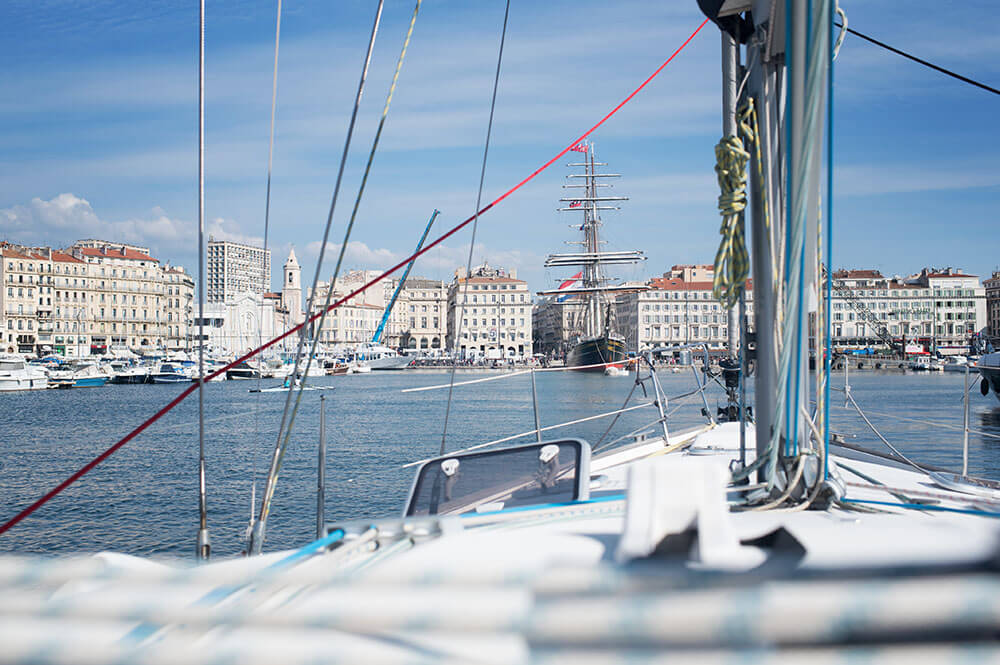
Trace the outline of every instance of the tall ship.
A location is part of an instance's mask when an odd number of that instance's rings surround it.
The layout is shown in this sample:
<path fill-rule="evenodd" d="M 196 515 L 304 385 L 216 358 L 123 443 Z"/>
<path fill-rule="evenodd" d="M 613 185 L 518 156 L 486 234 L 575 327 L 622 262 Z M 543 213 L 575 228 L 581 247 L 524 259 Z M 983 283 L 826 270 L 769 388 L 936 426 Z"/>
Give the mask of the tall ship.
<path fill-rule="evenodd" d="M 598 168 L 608 164 L 597 161 L 594 142 L 582 142 L 571 149 L 582 156 L 582 161 L 568 164 L 572 168 L 582 168 L 583 172 L 569 174 L 564 189 L 583 189 L 581 195 L 562 197 L 559 212 L 583 213 L 580 225 L 574 225 L 582 233 L 582 239 L 566 243 L 581 246 L 578 252 L 550 254 L 544 264 L 546 268 L 580 267 L 580 271 L 557 289 L 539 292 L 539 295 L 567 298 L 572 297 L 579 308 L 564 365 L 594 371 L 603 371 L 607 365 L 624 362 L 627 357 L 625 338 L 618 328 L 615 314 L 614 293 L 633 290 L 641 287 L 611 284 L 616 280 L 605 275 L 604 265 L 635 264 L 646 259 L 640 250 L 604 251 L 605 241 L 600 239 L 601 211 L 621 209 L 615 203 L 628 200 L 625 196 L 602 195 L 602 190 L 613 187 L 604 179 L 619 178 L 619 173 L 598 173 Z"/>

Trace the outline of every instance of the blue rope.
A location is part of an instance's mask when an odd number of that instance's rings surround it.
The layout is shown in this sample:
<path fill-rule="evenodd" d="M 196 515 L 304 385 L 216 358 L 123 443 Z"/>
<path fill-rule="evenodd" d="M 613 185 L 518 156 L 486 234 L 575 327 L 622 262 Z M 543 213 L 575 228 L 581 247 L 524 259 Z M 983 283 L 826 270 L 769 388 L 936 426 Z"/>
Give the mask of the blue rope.
<path fill-rule="evenodd" d="M 460 514 L 459 517 L 472 517 L 505 514 L 538 510 L 542 510 L 565 507 L 579 506 L 625 499 L 625 494 L 614 494 L 586 500 L 540 504 L 535 504 L 479 513 L 472 512 Z"/>
<path fill-rule="evenodd" d="M 870 504 L 898 507 L 909 509 L 965 514 L 995 518 L 1000 518 L 1000 512 L 975 509 L 967 509 L 946 507 L 942 506 L 910 503 L 901 503 L 873 500 L 849 499 L 840 499 L 840 503 L 847 503 Z"/>
<path fill-rule="evenodd" d="M 832 336 L 832 283 L 833 195 L 833 130 L 834 126 L 833 111 L 833 83 L 835 50 L 834 41 L 831 37 L 830 44 L 827 89 L 827 204 L 825 250 L 825 260 L 827 268 L 827 278 L 825 286 L 826 313 L 825 326 L 825 341 L 824 378 L 825 382 L 824 401 L 824 479 L 829 479 L 830 411 Z M 828 29 L 832 31 L 837 2 L 830 2 L 830 25 Z"/>

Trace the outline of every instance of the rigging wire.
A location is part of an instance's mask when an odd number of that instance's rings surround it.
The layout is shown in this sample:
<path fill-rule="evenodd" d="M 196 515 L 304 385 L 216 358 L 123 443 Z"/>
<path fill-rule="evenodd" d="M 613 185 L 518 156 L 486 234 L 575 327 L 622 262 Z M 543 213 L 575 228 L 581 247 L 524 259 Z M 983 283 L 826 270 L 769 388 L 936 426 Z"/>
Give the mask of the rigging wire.
<path fill-rule="evenodd" d="M 356 221 L 357 215 L 370 173 L 387 117 L 390 106 L 417 19 L 422 0 L 417 0 L 389 89 L 382 113 L 368 157 L 366 165 L 340 249 L 335 267 L 327 289 L 323 306 L 320 311 L 320 316 L 316 326 L 303 374 L 297 392 L 288 425 L 283 446 L 287 447 L 301 399 L 302 393 L 305 389 L 309 370 L 314 357 L 326 317 L 329 311 L 333 291 L 340 272 L 350 237 Z"/>
<path fill-rule="evenodd" d="M 846 21 L 840 24 L 835 23 L 836 26 L 842 28 L 847 32 L 868 42 L 929 68 L 968 84 L 982 89 L 995 94 L 1000 95 L 1000 90 L 967 77 L 945 68 L 937 65 L 889 45 L 874 38 L 859 32 L 847 26 Z"/>
<path fill-rule="evenodd" d="M 349 150 L 365 85 L 385 0 L 379 0 L 364 61 L 347 133 L 317 261 L 316 268 L 307 308 L 307 312 L 311 312 L 322 268 L 323 261 Z M 291 404 L 292 392 L 291 389 L 286 397 L 277 439 L 257 523 L 252 533 L 248 550 L 250 554 L 259 553 L 261 549 L 265 523 L 276 484 L 276 479 L 289 437 L 282 439 Z M 299 363 L 308 330 L 307 326 L 299 326 L 299 335 L 292 375 L 293 379 L 298 373 Z M 308 364 L 303 374 L 308 372 Z"/>
<path fill-rule="evenodd" d="M 461 339 L 462 321 L 465 316 L 474 250 L 488 155 L 500 75 L 509 16 L 510 0 L 506 0 L 505 9 L 492 93 L 489 117 L 485 141 L 473 222 L 471 232 L 464 285 L 462 291 L 462 296 L 456 317 L 456 332 L 452 345 L 452 366 L 450 374 L 449 387 L 444 418 L 439 455 L 443 455 L 446 447 L 446 439 L 451 408 L 455 376 L 458 362 L 457 348 Z M 502 348 L 498 337 L 497 346 Z"/>
<path fill-rule="evenodd" d="M 268 289 L 270 277 L 270 265 L 266 259 L 268 251 L 269 219 L 276 107 L 276 97 L 278 73 L 278 63 L 282 0 L 277 0 L 277 10 L 271 104 L 265 203 L 263 249 L 264 261 L 262 267 L 263 274 L 262 287 L 266 293 Z M 260 447 L 259 442 L 254 448 L 252 472 L 250 523 L 249 527 L 251 530 L 255 519 L 254 512 L 256 501 L 257 474 Z M 259 420 L 259 414 L 263 372 L 258 370 L 256 405 L 254 413 L 255 423 L 255 432 L 260 433 Z M 262 334 L 262 326 L 265 309 L 264 295 L 262 291 L 260 313 L 257 324 L 258 340 L 258 347 L 263 343 Z M 296 380 L 293 375 L 290 381 Z"/>
<path fill-rule="evenodd" d="M 1 535 L 27 517 L 127 444 L 201 387 L 200 382 L 191 385 L 99 455 L 72 474 L 47 493 L 0 526 Z M 477 212 L 478 216 L 484 214 L 516 192 L 561 158 L 575 146 L 595 131 L 627 104 L 674 60 L 694 38 L 708 22 L 707 17 L 667 59 L 634 90 L 578 138 Z M 397 271 L 413 260 L 429 252 L 473 222 L 475 216 L 470 216 L 450 229 L 418 251 L 411 254 L 329 306 L 329 310 L 335 309 Z M 204 381 L 218 377 L 242 362 L 249 360 L 300 331 L 319 318 L 320 313 L 312 314 L 307 313 L 304 321 L 291 327 L 259 347 L 251 350 L 209 374 Z M 325 241 L 319 252 L 324 252 Z"/>
<path fill-rule="evenodd" d="M 199 423 L 198 428 L 199 450 L 199 528 L 196 553 L 197 559 L 209 559 L 210 549 L 207 522 L 207 508 L 206 467 L 204 437 L 204 392 L 202 388 L 205 380 L 204 365 L 204 318 L 205 284 L 204 275 L 205 265 L 204 242 L 204 86 L 205 0 L 201 0 L 199 16 L 199 77 L 198 112 L 198 230 L 199 313 L 198 392 L 198 409 Z"/>

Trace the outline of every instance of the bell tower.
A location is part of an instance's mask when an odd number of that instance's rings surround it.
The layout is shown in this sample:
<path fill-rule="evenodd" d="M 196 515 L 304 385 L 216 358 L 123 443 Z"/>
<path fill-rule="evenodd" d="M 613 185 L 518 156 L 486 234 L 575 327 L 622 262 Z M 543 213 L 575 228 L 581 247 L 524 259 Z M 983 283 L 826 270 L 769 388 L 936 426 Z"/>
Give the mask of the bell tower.
<path fill-rule="evenodd" d="M 301 268 L 295 255 L 293 247 L 284 265 L 283 276 L 283 284 L 281 292 L 281 304 L 289 313 L 289 325 L 296 325 L 301 322 L 302 318 Z"/>

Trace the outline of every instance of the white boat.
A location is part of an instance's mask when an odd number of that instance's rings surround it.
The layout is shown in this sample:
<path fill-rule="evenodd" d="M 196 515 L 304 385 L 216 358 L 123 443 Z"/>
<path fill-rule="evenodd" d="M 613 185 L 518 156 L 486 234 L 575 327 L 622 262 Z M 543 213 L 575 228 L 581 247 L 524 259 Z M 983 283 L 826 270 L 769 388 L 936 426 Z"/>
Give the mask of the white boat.
<path fill-rule="evenodd" d="M 960 355 L 953 355 L 947 357 L 942 364 L 943 371 L 956 372 L 965 372 L 970 367 L 967 357 Z"/>
<path fill-rule="evenodd" d="M 0 392 L 5 392 L 29 390 L 39 390 L 48 388 L 48 377 L 42 368 L 28 364 L 21 355 L 9 354 L 0 354 Z"/>
<path fill-rule="evenodd" d="M 86 558 L 0 558 L 2 661 L 37 663 L 260 663 L 369 662 L 392 663 L 656 663 L 801 662 L 931 663 L 1000 662 L 997 557 L 1000 483 L 928 471 L 906 458 L 833 446 L 810 411 L 806 282 L 783 272 L 778 278 L 802 291 L 780 300 L 762 286 L 753 298 L 782 308 L 781 348 L 766 335 L 758 337 L 754 423 L 715 421 L 702 390 L 715 382 L 699 383 L 705 424 L 672 432 L 662 388 L 648 355 L 642 370 L 652 428 L 599 453 L 574 435 L 492 450 L 493 441 L 415 462 L 414 480 L 395 517 L 323 520 L 324 496 L 318 492 L 316 539 L 296 549 L 264 553 L 264 536 L 283 446 L 279 443 L 245 558 L 190 566 L 104 553 Z M 778 118 L 779 100 L 790 99 L 783 121 L 808 133 L 765 122 L 756 134 L 768 159 L 822 153 L 833 14 L 829 0 L 788 4 L 788 46 L 764 27 L 783 23 L 782 3 L 759 3 L 747 17 L 747 62 L 765 70 L 746 82 L 764 117 Z M 752 231 L 776 229 L 784 252 L 805 252 L 820 231 L 818 205 L 786 220 L 772 199 L 769 218 L 751 209 Z M 820 201 L 820 159 L 787 172 L 788 201 Z M 761 196 L 779 199 L 785 171 L 767 186 Z M 757 270 L 783 269 L 767 254 L 752 263 Z M 355 484 L 361 501 L 375 486 Z M 735 56 L 726 77 L 736 89 Z M 810 20 L 818 27 L 808 35 L 802 24 Z M 778 410 L 759 408 L 773 398 Z M 817 395 L 816 414 L 826 407 Z"/>
<path fill-rule="evenodd" d="M 604 369 L 604 376 L 615 377 L 626 377 L 630 376 L 630 372 L 624 367 L 617 365 L 610 365 Z"/>
<path fill-rule="evenodd" d="M 87 387 L 97 387 L 104 386 L 113 376 L 103 371 L 95 362 L 83 362 L 77 361 L 64 364 L 57 369 L 49 372 L 49 380 L 51 385 L 60 388 Z"/>
<path fill-rule="evenodd" d="M 919 355 L 912 358 L 908 366 L 910 370 L 917 371 L 930 371 L 932 368 L 932 360 L 930 356 L 926 355 Z"/>
<path fill-rule="evenodd" d="M 988 392 L 991 387 L 994 395 L 1000 400 L 1000 352 L 993 352 L 982 356 L 975 367 L 982 377 L 981 390 L 984 397 Z"/>
<path fill-rule="evenodd" d="M 349 365 L 347 373 L 350 374 L 364 374 L 371 373 L 372 369 L 371 365 L 366 362 L 354 362 Z"/>
<path fill-rule="evenodd" d="M 159 365 L 155 371 L 151 372 L 150 377 L 150 382 L 156 384 L 179 383 L 189 383 L 192 379 L 192 372 L 186 368 L 176 363 L 163 362 Z"/>
<path fill-rule="evenodd" d="M 406 354 L 400 354 L 395 350 L 382 345 L 366 344 L 354 350 L 354 359 L 362 361 L 375 370 L 381 370 L 400 369 L 408 365 L 411 360 Z"/>

